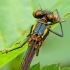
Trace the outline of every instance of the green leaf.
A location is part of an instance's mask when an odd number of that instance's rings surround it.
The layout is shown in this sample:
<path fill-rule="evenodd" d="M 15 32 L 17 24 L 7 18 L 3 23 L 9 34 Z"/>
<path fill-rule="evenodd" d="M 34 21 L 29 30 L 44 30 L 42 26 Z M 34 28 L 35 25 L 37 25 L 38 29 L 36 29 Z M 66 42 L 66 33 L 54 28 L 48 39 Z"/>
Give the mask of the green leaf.
<path fill-rule="evenodd" d="M 60 69 L 59 65 L 54 64 L 52 65 L 43 67 L 41 70 L 60 70 Z"/>
<path fill-rule="evenodd" d="M 68 67 L 60 68 L 60 65 L 58 64 L 54 64 L 47 66 L 45 66 L 40 69 L 40 64 L 38 64 L 40 63 L 36 64 L 30 67 L 28 70 L 70 70 L 70 67 Z"/>
<path fill-rule="evenodd" d="M 36 64 L 30 67 L 28 70 L 40 70 L 40 63 Z"/>
<path fill-rule="evenodd" d="M 70 70 L 70 67 L 65 67 L 60 70 Z"/>

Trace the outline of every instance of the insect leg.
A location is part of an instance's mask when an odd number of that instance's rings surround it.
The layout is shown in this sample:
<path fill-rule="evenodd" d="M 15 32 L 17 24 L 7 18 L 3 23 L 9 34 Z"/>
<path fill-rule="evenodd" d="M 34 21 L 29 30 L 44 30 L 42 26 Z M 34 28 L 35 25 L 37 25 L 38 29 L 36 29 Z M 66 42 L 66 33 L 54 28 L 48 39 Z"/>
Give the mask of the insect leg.
<path fill-rule="evenodd" d="M 59 13 L 57 9 L 56 9 L 52 12 L 52 14 L 55 10 L 58 15 L 58 20 L 59 21 L 55 22 L 60 24 L 61 32 L 62 34 L 60 34 L 54 31 L 49 28 L 49 32 L 50 31 L 55 34 L 61 37 L 63 37 L 63 32 L 62 26 L 61 22 L 66 22 L 65 21 L 61 21 L 60 18 L 60 17 Z M 53 25 L 53 24 L 52 23 L 52 25 Z"/>
<path fill-rule="evenodd" d="M 30 36 L 32 31 L 33 26 L 32 24 L 30 31 L 30 33 L 26 36 L 29 37 Z"/>
<path fill-rule="evenodd" d="M 61 30 L 61 34 L 58 33 L 54 31 L 49 28 L 48 28 L 50 32 L 51 32 L 61 37 L 63 37 L 63 31 L 61 23 L 60 24 Z"/>
<path fill-rule="evenodd" d="M 23 47 L 23 45 L 25 45 L 28 40 L 28 38 L 24 43 L 20 45 L 20 46 L 10 50 L 6 50 L 5 52 L 2 52 L 2 54 L 7 53 L 12 51 Z"/>
<path fill-rule="evenodd" d="M 37 57 L 39 53 L 39 49 L 36 49 L 36 55 Z"/>

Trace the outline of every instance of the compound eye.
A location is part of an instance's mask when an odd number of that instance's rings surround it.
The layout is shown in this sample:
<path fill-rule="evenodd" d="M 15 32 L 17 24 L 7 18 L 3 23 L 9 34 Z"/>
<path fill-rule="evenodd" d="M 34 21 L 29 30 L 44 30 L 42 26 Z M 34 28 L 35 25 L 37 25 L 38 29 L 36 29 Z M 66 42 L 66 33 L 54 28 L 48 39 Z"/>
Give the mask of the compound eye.
<path fill-rule="evenodd" d="M 53 18 L 52 14 L 47 14 L 48 19 L 52 19 Z"/>
<path fill-rule="evenodd" d="M 33 12 L 33 16 L 36 18 L 42 18 L 44 14 L 41 10 L 36 10 Z"/>
<path fill-rule="evenodd" d="M 35 12 L 34 10 L 32 14 L 35 18 L 36 13 L 38 10 L 35 10 Z"/>
<path fill-rule="evenodd" d="M 55 14 L 53 14 L 53 21 L 56 22 L 58 21 L 58 16 Z"/>

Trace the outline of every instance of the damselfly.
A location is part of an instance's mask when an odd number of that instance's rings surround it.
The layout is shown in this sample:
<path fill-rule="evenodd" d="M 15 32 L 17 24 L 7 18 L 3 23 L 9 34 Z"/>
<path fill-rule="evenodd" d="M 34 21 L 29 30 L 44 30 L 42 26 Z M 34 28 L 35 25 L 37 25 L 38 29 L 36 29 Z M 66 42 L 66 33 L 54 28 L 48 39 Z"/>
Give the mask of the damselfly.
<path fill-rule="evenodd" d="M 28 42 L 28 48 L 26 54 L 26 55 L 23 62 L 22 63 L 21 70 L 28 70 L 28 69 L 33 58 L 33 57 L 35 53 L 37 57 L 39 53 L 39 50 L 42 44 L 48 35 L 50 31 L 51 32 L 61 37 L 63 37 L 63 31 L 61 22 L 65 22 L 65 20 L 60 20 L 60 16 L 58 10 L 56 9 L 52 12 L 47 11 L 40 9 L 42 10 L 35 10 L 33 13 L 34 18 L 38 19 L 37 20 L 37 23 L 31 26 L 31 28 L 30 32 L 27 36 L 27 38 L 25 42 L 18 47 L 10 50 L 7 50 L 7 52 L 8 52 L 21 48 Z M 51 26 L 55 24 L 60 24 L 61 32 L 61 34 L 58 33 L 52 30 L 51 31 Z M 54 12 L 55 10 L 56 14 Z"/>

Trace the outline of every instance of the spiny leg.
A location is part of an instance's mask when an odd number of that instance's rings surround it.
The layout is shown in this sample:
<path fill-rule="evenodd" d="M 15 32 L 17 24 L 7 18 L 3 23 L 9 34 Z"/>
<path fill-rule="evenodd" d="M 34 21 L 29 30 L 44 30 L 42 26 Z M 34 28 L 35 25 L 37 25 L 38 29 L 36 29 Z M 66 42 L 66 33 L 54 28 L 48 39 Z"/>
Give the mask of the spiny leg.
<path fill-rule="evenodd" d="M 60 22 L 61 34 L 58 33 L 54 31 L 49 28 L 48 28 L 50 32 L 51 32 L 61 37 L 63 37 L 63 31 L 61 23 Z"/>
<path fill-rule="evenodd" d="M 36 51 L 36 55 L 37 57 L 39 53 L 39 49 L 37 49 Z"/>
<path fill-rule="evenodd" d="M 10 50 L 7 50 L 6 48 L 5 52 L 0 51 L 1 52 L 3 53 L 1 54 L 11 52 L 12 51 L 23 47 L 23 45 L 25 45 L 28 40 L 28 38 L 24 43 L 20 45 L 20 46 Z M 26 36 L 29 37 L 32 31 L 33 24 L 31 27 L 30 33 Z"/>
<path fill-rule="evenodd" d="M 30 33 L 26 36 L 29 37 L 30 36 L 32 31 L 33 26 L 32 24 L 30 31 Z"/>
<path fill-rule="evenodd" d="M 49 28 L 49 31 L 61 37 L 63 37 L 63 31 L 61 22 L 66 22 L 65 21 L 61 21 L 60 18 L 60 17 L 59 13 L 57 9 L 55 9 L 52 13 L 52 15 L 54 11 L 56 11 L 58 15 L 58 20 L 55 24 L 59 23 L 60 25 L 61 30 L 61 34 L 58 33 L 54 31 Z M 53 24 L 52 23 L 52 25 L 53 25 Z"/>
<path fill-rule="evenodd" d="M 24 43 L 20 45 L 20 46 L 10 50 L 7 50 L 6 48 L 5 52 L 2 52 L 2 54 L 7 53 L 12 51 L 23 47 L 23 45 L 25 45 L 28 40 L 28 38 Z"/>

